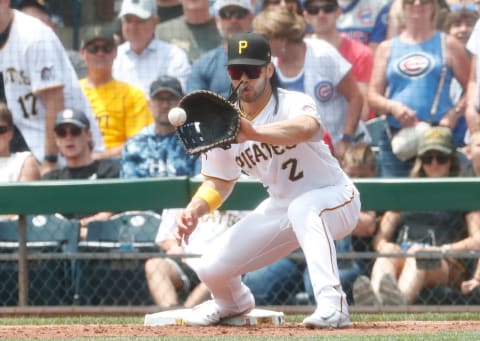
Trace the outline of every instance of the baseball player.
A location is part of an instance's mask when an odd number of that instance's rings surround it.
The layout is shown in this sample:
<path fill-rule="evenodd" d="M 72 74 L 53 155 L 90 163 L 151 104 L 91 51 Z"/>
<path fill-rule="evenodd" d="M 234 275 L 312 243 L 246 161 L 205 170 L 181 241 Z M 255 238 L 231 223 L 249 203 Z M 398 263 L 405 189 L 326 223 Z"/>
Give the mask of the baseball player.
<path fill-rule="evenodd" d="M 54 137 L 54 124 L 56 114 L 65 108 L 70 108 L 84 112 L 88 116 L 95 146 L 95 151 L 102 151 L 104 146 L 102 136 L 88 104 L 87 100 L 78 83 L 78 79 L 62 45 L 55 33 L 49 27 L 39 20 L 21 12 L 10 8 L 10 0 L 0 0 L 0 72 L 3 73 L 6 101 L 9 108 L 13 115 L 14 122 L 23 136 L 29 148 L 39 162 L 43 162 L 42 167 L 42 173 L 57 167 L 58 152 Z"/>
<path fill-rule="evenodd" d="M 219 323 L 223 318 L 247 312 L 254 308 L 255 302 L 250 290 L 241 282 L 241 275 L 265 266 L 287 255 L 300 246 L 304 251 L 318 307 L 313 314 L 302 321 L 307 328 L 345 327 L 350 323 L 346 298 L 339 281 L 334 240 L 349 235 L 357 223 L 360 212 L 360 202 L 359 193 L 322 140 L 323 127 L 312 98 L 304 94 L 279 88 L 268 42 L 264 37 L 253 32 L 234 36 L 228 40 L 228 60 L 227 65 L 233 88 L 238 88 L 237 105 L 243 114 L 236 143 L 229 149 L 215 148 L 202 157 L 202 172 L 205 179 L 187 206 L 177 218 L 176 242 L 188 242 L 189 237 L 196 227 L 200 217 L 218 208 L 229 195 L 242 172 L 259 179 L 268 190 L 269 197 L 216 240 L 202 256 L 196 269 L 198 277 L 206 284 L 214 298 L 197 306 L 184 318 L 187 325 L 211 325 Z"/>

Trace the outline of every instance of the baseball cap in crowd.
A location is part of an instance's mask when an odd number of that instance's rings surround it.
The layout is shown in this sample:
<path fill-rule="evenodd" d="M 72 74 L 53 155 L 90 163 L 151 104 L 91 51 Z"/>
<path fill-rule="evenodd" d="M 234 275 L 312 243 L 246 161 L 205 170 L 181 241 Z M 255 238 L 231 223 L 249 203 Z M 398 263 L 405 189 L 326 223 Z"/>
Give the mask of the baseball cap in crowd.
<path fill-rule="evenodd" d="M 88 119 L 86 115 L 82 112 L 77 110 L 68 109 L 64 109 L 57 114 L 55 124 L 55 128 L 63 124 L 71 124 L 80 128 L 89 128 L 90 124 Z"/>
<path fill-rule="evenodd" d="M 157 5 L 155 0 L 123 0 L 120 12 L 118 17 L 122 17 L 129 14 L 134 15 L 142 19 L 147 19 L 153 16 L 157 16 Z"/>
<path fill-rule="evenodd" d="M 452 133 L 450 129 L 446 127 L 432 127 L 423 133 L 420 137 L 418 147 L 418 155 L 422 155 L 429 151 L 433 150 L 441 152 L 447 154 L 452 154 L 455 148 L 454 145 Z"/>
<path fill-rule="evenodd" d="M 105 40 L 112 44 L 115 44 L 114 36 L 115 32 L 114 28 L 109 27 L 105 26 L 101 26 L 95 25 L 97 26 L 91 26 L 87 27 L 83 36 L 82 43 L 82 48 L 83 48 L 88 44 L 96 39 L 100 39 Z"/>
<path fill-rule="evenodd" d="M 215 13 L 216 13 L 223 8 L 230 6 L 235 6 L 240 7 L 247 10 L 252 13 L 254 12 L 254 11 L 251 0 L 216 0 L 214 6 Z"/>
<path fill-rule="evenodd" d="M 151 84 L 150 89 L 150 98 L 152 98 L 161 91 L 167 91 L 171 93 L 177 97 L 183 97 L 183 93 L 181 85 L 178 79 L 174 77 L 168 76 L 161 76 Z"/>
<path fill-rule="evenodd" d="M 259 66 L 267 64 L 271 59 L 271 52 L 268 40 L 263 36 L 256 33 L 243 33 L 234 36 L 228 39 L 228 58 L 227 65 L 250 65 Z"/>

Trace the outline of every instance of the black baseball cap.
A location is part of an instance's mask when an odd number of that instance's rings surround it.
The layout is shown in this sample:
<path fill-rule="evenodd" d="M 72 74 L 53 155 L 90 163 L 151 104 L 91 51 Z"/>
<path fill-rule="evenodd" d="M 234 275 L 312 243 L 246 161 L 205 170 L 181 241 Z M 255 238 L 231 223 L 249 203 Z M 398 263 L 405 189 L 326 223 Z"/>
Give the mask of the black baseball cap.
<path fill-rule="evenodd" d="M 255 33 L 243 33 L 234 36 L 228 39 L 228 58 L 227 65 L 249 65 L 260 66 L 269 63 L 271 59 L 271 52 L 268 40 L 262 35 Z"/>
<path fill-rule="evenodd" d="M 113 45 L 115 42 L 114 37 L 115 31 L 113 27 L 107 26 L 95 25 L 97 26 L 90 26 L 86 28 L 83 38 L 82 43 L 83 48 L 91 42 L 97 39 L 102 39 Z"/>
<path fill-rule="evenodd" d="M 64 109 L 57 114 L 55 124 L 55 128 L 63 124 L 71 124 L 80 128 L 90 128 L 90 123 L 86 115 L 81 111 L 70 109 Z"/>
<path fill-rule="evenodd" d="M 171 93 L 177 97 L 183 97 L 183 93 L 181 84 L 177 78 L 165 75 L 166 76 L 161 76 L 151 84 L 150 89 L 150 98 L 152 98 L 161 91 L 167 91 Z"/>

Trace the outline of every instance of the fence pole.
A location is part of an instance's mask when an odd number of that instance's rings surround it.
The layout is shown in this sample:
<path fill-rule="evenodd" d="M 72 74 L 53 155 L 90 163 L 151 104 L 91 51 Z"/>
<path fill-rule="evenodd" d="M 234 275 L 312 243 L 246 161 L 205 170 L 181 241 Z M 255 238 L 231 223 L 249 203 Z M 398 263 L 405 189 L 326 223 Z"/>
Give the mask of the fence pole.
<path fill-rule="evenodd" d="M 27 306 L 28 288 L 28 271 L 27 248 L 27 240 L 26 236 L 27 232 L 26 223 L 26 216 L 22 214 L 19 215 L 18 234 L 19 249 L 18 268 L 18 306 Z"/>

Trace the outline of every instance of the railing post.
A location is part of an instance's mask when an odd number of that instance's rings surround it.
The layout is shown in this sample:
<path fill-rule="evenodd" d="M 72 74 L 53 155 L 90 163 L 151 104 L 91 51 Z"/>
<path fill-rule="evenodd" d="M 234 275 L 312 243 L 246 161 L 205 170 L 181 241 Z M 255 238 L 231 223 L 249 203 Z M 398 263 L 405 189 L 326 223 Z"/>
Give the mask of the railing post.
<path fill-rule="evenodd" d="M 27 239 L 26 216 L 22 214 L 19 215 L 18 234 L 19 249 L 18 250 L 18 306 L 27 306 L 28 288 L 28 270 L 27 247 Z"/>

